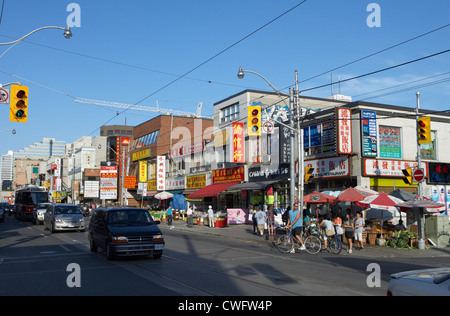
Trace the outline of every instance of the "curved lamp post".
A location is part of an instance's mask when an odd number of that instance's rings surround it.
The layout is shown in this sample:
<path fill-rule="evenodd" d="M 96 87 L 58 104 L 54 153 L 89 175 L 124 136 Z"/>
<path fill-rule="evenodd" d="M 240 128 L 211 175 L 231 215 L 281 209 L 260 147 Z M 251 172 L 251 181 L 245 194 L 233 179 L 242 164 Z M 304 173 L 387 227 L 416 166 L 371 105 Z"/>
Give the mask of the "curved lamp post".
<path fill-rule="evenodd" d="M 65 27 L 51 26 L 45 26 L 47 27 L 43 27 L 36 29 L 20 38 L 16 40 L 9 42 L 4 43 L 0 43 L 0 45 L 12 45 L 17 43 L 23 40 L 29 36 L 39 31 L 46 29 L 59 29 L 64 30 L 64 33 L 63 34 L 66 39 L 70 39 L 72 36 L 72 34 L 69 26 Z"/>

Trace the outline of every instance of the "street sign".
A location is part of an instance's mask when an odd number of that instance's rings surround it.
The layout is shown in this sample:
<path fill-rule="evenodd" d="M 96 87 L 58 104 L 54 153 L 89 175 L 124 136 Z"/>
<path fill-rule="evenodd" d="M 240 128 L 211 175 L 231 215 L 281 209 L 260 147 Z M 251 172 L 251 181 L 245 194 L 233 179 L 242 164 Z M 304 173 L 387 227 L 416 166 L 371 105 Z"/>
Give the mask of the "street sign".
<path fill-rule="evenodd" d="M 425 175 L 423 169 L 415 169 L 413 173 L 413 178 L 415 182 L 420 182 L 424 181 Z"/>
<path fill-rule="evenodd" d="M 268 133 L 269 134 L 273 132 L 274 128 L 274 126 L 272 122 L 267 121 L 263 123 L 263 131 L 264 133 Z"/>
<path fill-rule="evenodd" d="M 9 101 L 10 90 L 6 88 L 0 88 L 0 104 L 9 104 L 10 100 Z"/>

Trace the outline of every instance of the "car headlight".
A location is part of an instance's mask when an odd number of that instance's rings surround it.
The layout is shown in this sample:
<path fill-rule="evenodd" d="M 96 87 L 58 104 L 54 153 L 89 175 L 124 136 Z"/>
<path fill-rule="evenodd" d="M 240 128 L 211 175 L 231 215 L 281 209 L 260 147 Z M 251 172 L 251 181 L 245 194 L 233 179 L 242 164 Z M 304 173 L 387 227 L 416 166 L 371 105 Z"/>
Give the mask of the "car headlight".
<path fill-rule="evenodd" d="M 86 221 L 83 219 L 85 218 L 81 218 L 77 221 L 82 222 Z"/>
<path fill-rule="evenodd" d="M 63 220 L 59 218 L 55 218 L 55 222 L 58 223 L 63 223 L 64 221 Z"/>
<path fill-rule="evenodd" d="M 153 237 L 153 241 L 156 242 L 163 242 L 164 240 L 162 233 L 161 235 L 154 235 Z"/>
<path fill-rule="evenodd" d="M 121 236 L 117 237 L 112 237 L 112 243 L 128 243 L 128 238 L 124 236 Z"/>

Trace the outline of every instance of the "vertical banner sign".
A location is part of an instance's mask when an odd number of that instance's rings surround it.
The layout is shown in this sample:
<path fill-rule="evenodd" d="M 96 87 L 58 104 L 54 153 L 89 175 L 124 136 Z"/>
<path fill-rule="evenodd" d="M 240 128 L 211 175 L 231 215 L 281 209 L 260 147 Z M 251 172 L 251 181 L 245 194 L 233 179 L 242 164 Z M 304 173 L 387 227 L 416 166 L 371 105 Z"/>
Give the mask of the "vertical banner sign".
<path fill-rule="evenodd" d="M 233 145 L 232 143 L 233 149 L 233 163 L 245 163 L 244 137 L 244 123 L 233 123 L 232 125 L 233 141 Z"/>
<path fill-rule="evenodd" d="M 371 111 L 361 110 L 362 135 L 361 140 L 362 138 L 362 157 L 377 157 L 377 134 L 376 111 Z"/>
<path fill-rule="evenodd" d="M 157 190 L 160 191 L 164 191 L 165 189 L 165 160 L 166 160 L 165 156 L 157 156 Z"/>
<path fill-rule="evenodd" d="M 144 182 L 146 183 L 148 179 L 147 178 L 147 161 L 139 161 L 139 182 Z"/>
<path fill-rule="evenodd" d="M 352 133 L 351 114 L 351 110 L 346 108 L 336 108 L 337 126 L 337 135 L 338 147 L 337 154 L 352 154 Z"/>

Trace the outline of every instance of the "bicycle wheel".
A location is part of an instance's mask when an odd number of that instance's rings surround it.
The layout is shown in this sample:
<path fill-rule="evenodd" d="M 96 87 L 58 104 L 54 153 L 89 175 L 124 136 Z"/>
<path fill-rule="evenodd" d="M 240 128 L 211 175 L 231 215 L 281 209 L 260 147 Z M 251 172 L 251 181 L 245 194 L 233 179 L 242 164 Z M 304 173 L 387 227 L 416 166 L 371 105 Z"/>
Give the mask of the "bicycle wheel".
<path fill-rule="evenodd" d="M 289 234 L 285 234 L 287 235 L 281 235 L 277 240 L 277 247 L 280 251 L 284 253 L 288 253 L 292 251 L 293 248 L 294 250 L 294 242 L 293 237 L 289 236 Z"/>
<path fill-rule="evenodd" d="M 334 237 L 328 237 L 328 241 L 329 245 L 328 246 L 330 250 L 333 254 L 339 254 L 342 250 L 341 246 L 340 248 L 339 245 L 338 240 Z"/>
<path fill-rule="evenodd" d="M 310 235 L 312 236 L 307 237 L 304 242 L 306 249 L 306 251 L 310 254 L 316 254 L 319 252 L 320 252 L 322 246 L 321 244 L 321 240 L 316 236 Z"/>

